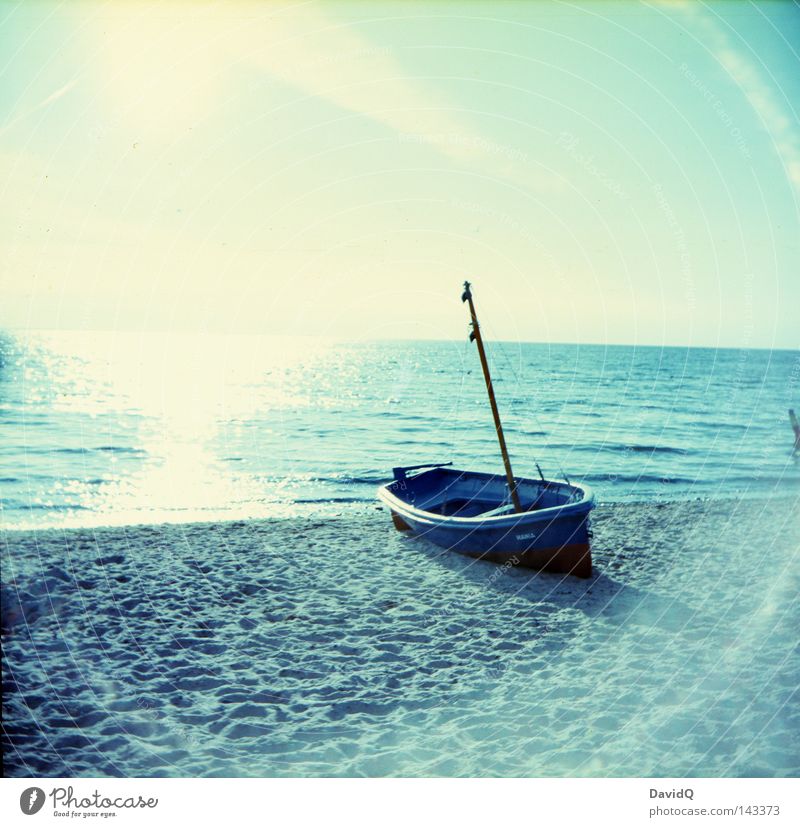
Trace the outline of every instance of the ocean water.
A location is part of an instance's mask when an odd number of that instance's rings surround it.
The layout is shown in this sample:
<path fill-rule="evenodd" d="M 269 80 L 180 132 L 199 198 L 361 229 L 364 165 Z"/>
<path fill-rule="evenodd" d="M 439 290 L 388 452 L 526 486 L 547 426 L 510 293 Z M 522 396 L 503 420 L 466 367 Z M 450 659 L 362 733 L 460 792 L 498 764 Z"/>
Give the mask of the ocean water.
<path fill-rule="evenodd" d="M 475 347 L 467 342 L 335 341 L 298 337 L 99 332 L 0 333 L 0 492 L 3 524 L 8 528 L 148 523 L 295 515 L 345 509 L 348 503 L 369 502 L 395 465 L 452 460 L 457 467 L 496 471 L 502 467 Z M 601 502 L 668 500 L 797 492 L 800 472 L 786 409 L 800 406 L 800 355 L 797 351 L 731 350 L 489 342 L 493 375 L 515 473 L 535 477 L 537 461 L 547 476 L 582 480 L 594 488 Z"/>

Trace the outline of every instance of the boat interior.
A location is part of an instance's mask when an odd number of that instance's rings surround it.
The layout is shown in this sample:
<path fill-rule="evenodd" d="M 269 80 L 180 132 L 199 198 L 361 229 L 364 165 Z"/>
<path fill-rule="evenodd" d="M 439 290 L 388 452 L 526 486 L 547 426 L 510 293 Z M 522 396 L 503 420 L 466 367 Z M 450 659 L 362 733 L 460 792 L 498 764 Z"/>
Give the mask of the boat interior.
<path fill-rule="evenodd" d="M 514 513 L 505 476 L 465 472 L 447 468 L 435 468 L 415 475 L 397 479 L 390 487 L 390 491 L 413 507 L 430 513 L 468 518 L 501 516 Z M 582 490 L 563 482 L 517 478 L 517 488 L 523 511 L 529 512 L 568 504 L 582 499 Z"/>

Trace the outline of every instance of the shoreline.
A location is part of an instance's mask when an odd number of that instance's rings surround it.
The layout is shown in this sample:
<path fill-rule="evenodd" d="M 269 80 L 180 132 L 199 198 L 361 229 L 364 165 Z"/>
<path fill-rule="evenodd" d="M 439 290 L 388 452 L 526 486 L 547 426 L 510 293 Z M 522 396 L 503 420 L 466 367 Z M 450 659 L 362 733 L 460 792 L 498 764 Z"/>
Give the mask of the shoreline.
<path fill-rule="evenodd" d="M 388 519 L 388 511 L 385 506 L 378 505 L 376 500 L 359 500 L 348 503 L 324 500 L 303 512 L 279 514 L 266 516 L 218 516 L 205 519 L 184 519 L 125 522 L 118 523 L 106 522 L 93 524 L 41 525 L 33 524 L 7 527 L 0 525 L 0 537 L 7 535 L 17 536 L 63 532 L 84 532 L 185 526 L 190 527 L 216 525 L 223 526 L 234 524 L 255 523 L 253 524 L 320 519 L 345 519 L 363 516 L 374 511 L 384 511 Z M 651 507 L 655 508 L 718 504 L 723 505 L 751 503 L 800 502 L 800 487 L 796 491 L 788 490 L 747 492 L 740 495 L 728 493 L 722 496 L 701 496 L 688 498 L 619 500 L 598 502 L 591 514 L 631 507 Z M 288 507 L 297 507 L 293 502 Z"/>

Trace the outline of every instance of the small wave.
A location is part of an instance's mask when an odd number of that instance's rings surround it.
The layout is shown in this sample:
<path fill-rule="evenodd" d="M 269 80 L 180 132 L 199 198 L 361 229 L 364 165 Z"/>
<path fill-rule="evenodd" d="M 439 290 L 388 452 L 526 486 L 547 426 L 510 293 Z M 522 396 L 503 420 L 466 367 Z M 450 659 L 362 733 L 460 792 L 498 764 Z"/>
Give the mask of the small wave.
<path fill-rule="evenodd" d="M 391 414 L 393 420 L 400 421 L 415 421 L 429 423 L 431 419 L 427 416 L 418 414 L 399 412 Z"/>
<path fill-rule="evenodd" d="M 386 481 L 390 475 L 390 469 L 386 472 L 380 475 L 350 476 L 345 475 L 334 477 L 315 477 L 310 481 L 317 482 L 339 484 L 378 484 Z"/>
<path fill-rule="evenodd" d="M 597 474 L 587 475 L 582 478 L 587 482 L 592 483 L 653 483 L 667 485 L 703 485 L 714 481 L 701 478 L 689 478 L 666 475 L 646 474 L 619 474 L 609 473 L 607 474 Z"/>
<path fill-rule="evenodd" d="M 685 455 L 690 452 L 686 449 L 677 447 L 660 445 L 647 445 L 627 444 L 629 445 L 604 443 L 600 447 L 601 449 L 614 452 L 627 453 L 631 452 L 636 453 L 653 453 L 670 454 Z"/>
<path fill-rule="evenodd" d="M 686 455 L 694 452 L 688 449 L 670 446 L 630 445 L 605 442 L 590 442 L 586 443 L 548 443 L 548 448 L 557 451 L 590 452 L 603 452 L 619 454 L 653 454 Z"/>
<path fill-rule="evenodd" d="M 52 511 L 57 512 L 80 511 L 92 510 L 86 506 L 75 504 L 54 504 L 28 503 L 16 502 L 12 500 L 7 502 L 7 507 L 9 511 L 15 510 L 20 511 Z"/>
<path fill-rule="evenodd" d="M 716 421 L 694 420 L 687 423 L 691 427 L 699 428 L 710 431 L 730 431 L 743 432 L 748 430 L 751 426 L 746 423 L 725 423 Z"/>
<path fill-rule="evenodd" d="M 74 478 L 56 478 L 49 475 L 37 474 L 29 474 L 26 479 L 15 477 L 0 477 L 0 483 L 6 483 L 10 484 L 14 483 L 29 482 L 33 480 L 47 480 L 50 484 L 54 484 L 59 480 L 67 480 L 70 482 L 84 483 L 88 485 L 97 485 L 104 484 L 110 480 L 102 478 L 90 478 L 86 479 Z"/>
<path fill-rule="evenodd" d="M 442 448 L 449 451 L 453 449 L 453 443 L 441 441 L 425 440 L 425 445 L 433 451 L 437 448 Z M 408 446 L 412 449 L 419 448 L 420 442 L 418 439 L 399 439 L 393 443 L 397 448 Z"/>
<path fill-rule="evenodd" d="M 92 448 L 68 449 L 58 449 L 58 452 L 87 453 L 94 453 L 99 452 L 104 453 L 133 455 L 142 456 L 148 453 L 143 449 L 125 446 L 99 446 Z"/>
<path fill-rule="evenodd" d="M 345 503 L 372 502 L 373 498 L 355 497 L 321 497 L 317 498 L 300 498 L 292 500 L 293 503 L 298 504 L 333 503 Z"/>
<path fill-rule="evenodd" d="M 732 486 L 741 487 L 782 484 L 795 488 L 800 482 L 800 473 L 792 469 L 787 469 L 784 474 L 758 474 L 735 476 L 728 476 L 724 478 L 724 483 L 726 487 Z"/>
<path fill-rule="evenodd" d="M 48 418 L 43 415 L 27 414 L 21 417 L 17 417 L 5 411 L 0 411 L 0 420 L 4 425 L 11 426 L 13 425 L 27 427 L 35 426 L 41 423 L 46 423 Z"/>
<path fill-rule="evenodd" d="M 125 446 L 100 446 L 94 449 L 94 450 L 102 452 L 118 453 L 142 455 L 148 453 L 143 449 Z"/>
<path fill-rule="evenodd" d="M 146 455 L 147 452 L 143 449 L 130 447 L 115 446 L 81 447 L 33 448 L 25 446 L 21 449 L 25 454 L 32 455 L 50 455 L 54 454 L 65 455 L 87 455 L 99 452 L 108 453 L 114 453 L 136 455 Z"/>

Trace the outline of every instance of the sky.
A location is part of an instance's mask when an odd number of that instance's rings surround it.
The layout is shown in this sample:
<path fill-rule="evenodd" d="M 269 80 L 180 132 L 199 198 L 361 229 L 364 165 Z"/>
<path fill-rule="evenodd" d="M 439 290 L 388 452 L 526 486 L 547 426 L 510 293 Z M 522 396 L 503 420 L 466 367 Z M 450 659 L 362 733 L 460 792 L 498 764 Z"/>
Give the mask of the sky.
<path fill-rule="evenodd" d="M 463 338 L 468 326 L 460 285 L 469 278 L 485 333 L 504 340 L 782 348 L 800 347 L 800 6 L 790 2 L 745 3 L 345 2 L 312 3 L 52 2 L 0 2 L 0 326 L 13 329 L 41 328 L 234 332 L 318 335 L 351 338 Z"/>

